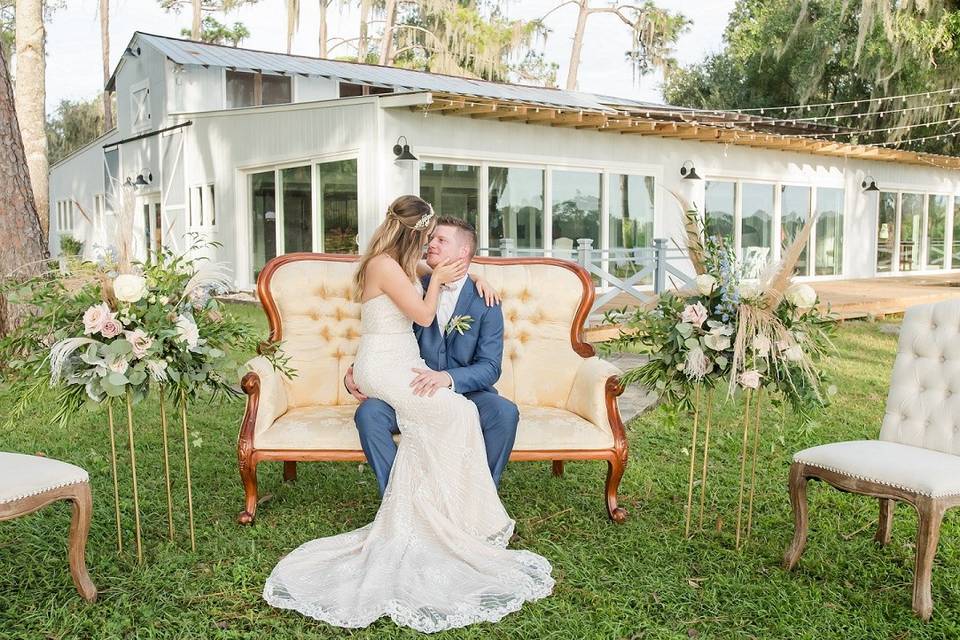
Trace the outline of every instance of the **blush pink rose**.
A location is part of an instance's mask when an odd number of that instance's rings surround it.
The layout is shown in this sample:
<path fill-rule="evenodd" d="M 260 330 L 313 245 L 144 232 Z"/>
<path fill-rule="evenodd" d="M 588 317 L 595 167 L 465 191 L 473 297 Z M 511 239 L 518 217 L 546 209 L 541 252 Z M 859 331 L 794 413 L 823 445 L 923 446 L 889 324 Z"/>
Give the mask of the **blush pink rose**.
<path fill-rule="evenodd" d="M 740 373 L 739 382 L 743 387 L 751 389 L 758 389 L 760 385 L 760 381 L 761 377 L 759 372 L 755 370 L 748 370 Z"/>
<path fill-rule="evenodd" d="M 110 317 L 101 325 L 100 333 L 106 338 L 114 338 L 122 332 L 122 324 L 115 318 Z"/>
<path fill-rule="evenodd" d="M 90 306 L 83 314 L 84 334 L 89 335 L 101 331 L 104 323 L 109 319 L 115 317 L 106 303 Z"/>
<path fill-rule="evenodd" d="M 701 327 L 708 317 L 708 312 L 702 303 L 698 301 L 695 304 L 687 305 L 681 314 L 681 322 L 689 323 L 697 327 Z"/>

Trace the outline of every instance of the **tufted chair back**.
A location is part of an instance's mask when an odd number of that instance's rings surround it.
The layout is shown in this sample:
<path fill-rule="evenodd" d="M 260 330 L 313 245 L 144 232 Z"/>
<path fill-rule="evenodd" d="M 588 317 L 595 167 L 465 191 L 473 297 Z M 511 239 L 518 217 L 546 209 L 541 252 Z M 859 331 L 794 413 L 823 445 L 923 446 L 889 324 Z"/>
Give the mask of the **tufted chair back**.
<path fill-rule="evenodd" d="M 936 303 L 911 307 L 905 313 L 901 329 L 897 354 L 893 369 L 885 414 L 879 439 L 960 455 L 960 299 Z"/>
<path fill-rule="evenodd" d="M 470 272 L 484 276 L 501 294 L 504 319 L 504 350 L 502 374 L 496 386 L 499 393 L 519 404 L 565 407 L 577 369 L 583 358 L 593 355 L 593 348 L 582 341 L 582 326 L 593 300 L 593 287 L 586 272 L 571 263 L 552 259 L 518 258 L 504 259 L 476 258 Z M 270 321 L 271 339 L 280 339 L 297 376 L 285 382 L 289 406 L 354 404 L 341 381 L 356 355 L 360 328 L 360 304 L 352 299 L 352 280 L 357 256 L 297 253 L 274 258 L 262 271 L 258 280 L 258 294 Z"/>

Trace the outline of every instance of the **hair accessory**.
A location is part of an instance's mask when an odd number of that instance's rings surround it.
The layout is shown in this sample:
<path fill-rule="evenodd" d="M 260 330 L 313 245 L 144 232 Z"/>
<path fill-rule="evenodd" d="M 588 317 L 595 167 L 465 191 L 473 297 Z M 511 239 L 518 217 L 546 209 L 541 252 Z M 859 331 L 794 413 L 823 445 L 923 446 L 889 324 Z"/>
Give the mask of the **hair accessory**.
<path fill-rule="evenodd" d="M 434 216 L 434 212 L 431 205 L 429 212 L 424 214 L 423 214 L 414 226 L 413 229 L 418 230 L 422 230 L 427 227 Z"/>

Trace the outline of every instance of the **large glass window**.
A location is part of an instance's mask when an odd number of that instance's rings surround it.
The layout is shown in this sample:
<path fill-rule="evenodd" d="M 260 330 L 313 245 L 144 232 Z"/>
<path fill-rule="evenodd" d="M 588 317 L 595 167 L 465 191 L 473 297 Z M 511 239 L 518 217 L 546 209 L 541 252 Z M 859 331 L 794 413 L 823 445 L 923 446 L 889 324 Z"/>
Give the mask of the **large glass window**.
<path fill-rule="evenodd" d="M 774 207 L 774 185 L 767 184 L 743 183 L 741 199 L 741 259 L 745 278 L 757 277 L 771 258 L 772 236 L 772 226 Z"/>
<path fill-rule="evenodd" d="M 226 70 L 226 90 L 227 108 L 232 108 L 247 107 L 256 105 L 255 96 L 255 73 Z"/>
<path fill-rule="evenodd" d="M 725 182 L 707 181 L 705 189 L 705 234 L 709 237 L 721 238 L 727 245 L 732 245 L 734 238 L 735 182 Z"/>
<path fill-rule="evenodd" d="M 786 185 L 781 187 L 781 248 L 784 253 L 800 233 L 809 218 L 811 209 L 811 189 L 807 187 Z M 794 274 L 802 276 L 809 275 L 807 249 L 805 246 L 794 268 Z"/>
<path fill-rule="evenodd" d="M 891 272 L 893 267 L 896 243 L 897 193 L 893 192 L 879 192 L 879 201 L 877 235 L 877 247 L 876 268 L 877 272 Z"/>
<path fill-rule="evenodd" d="M 938 195 L 929 195 L 928 199 L 927 228 L 926 263 L 928 268 L 935 269 L 943 268 L 945 259 L 945 240 L 948 202 L 946 196 Z"/>
<path fill-rule="evenodd" d="M 512 239 L 516 248 L 543 248 L 543 237 L 544 169 L 521 168 L 489 167 L 489 247 L 494 248 L 500 247 L 500 239 Z"/>
<path fill-rule="evenodd" d="M 600 249 L 601 177 L 599 173 L 566 171 L 554 171 L 552 175 L 552 220 L 553 248 L 557 250 L 559 258 L 573 255 L 567 252 L 576 249 L 578 238 L 592 239 L 594 249 Z"/>
<path fill-rule="evenodd" d="M 610 259 L 610 272 L 621 278 L 630 276 L 643 267 L 645 259 L 650 258 L 641 252 L 630 255 L 620 249 L 640 249 L 653 247 L 654 208 L 654 178 L 648 176 L 620 175 L 612 174 L 609 179 L 609 211 L 610 247 L 612 251 Z"/>
<path fill-rule="evenodd" d="M 115 201 L 116 191 L 116 187 L 120 185 L 119 176 L 119 150 L 116 148 L 104 151 L 104 190 L 106 198 L 106 210 L 111 213 L 115 212 L 117 205 Z"/>
<path fill-rule="evenodd" d="M 310 166 L 285 168 L 281 172 L 283 208 L 284 253 L 312 251 L 311 173 Z"/>
<path fill-rule="evenodd" d="M 318 208 L 322 222 L 323 236 L 323 251 L 329 253 L 358 253 L 357 237 L 358 227 L 357 161 L 353 159 L 324 163 L 317 165 L 319 185 Z"/>
<path fill-rule="evenodd" d="M 843 215 L 844 190 L 835 188 L 818 188 L 817 193 L 816 205 L 817 211 L 815 246 L 816 255 L 815 266 L 815 275 L 838 275 L 842 273 Z"/>
<path fill-rule="evenodd" d="M 922 195 L 904 193 L 901 197 L 900 231 L 899 250 L 899 271 L 910 271 L 919 269 L 921 255 L 920 244 L 923 227 L 923 211 L 924 199 Z"/>
<path fill-rule="evenodd" d="M 260 104 L 264 105 L 281 104 L 287 104 L 291 102 L 291 92 L 292 94 L 291 79 L 289 76 L 279 75 L 261 74 L 262 84 L 262 98 Z"/>
<path fill-rule="evenodd" d="M 451 216 L 463 219 L 478 228 L 478 208 L 480 189 L 480 167 L 471 165 L 446 164 L 425 162 L 420 164 L 420 196 L 432 205 L 439 215 Z"/>
<path fill-rule="evenodd" d="M 251 217 L 252 265 L 255 280 L 266 262 L 276 256 L 276 190 L 275 171 L 270 171 L 254 174 L 250 176 L 251 193 Z"/>

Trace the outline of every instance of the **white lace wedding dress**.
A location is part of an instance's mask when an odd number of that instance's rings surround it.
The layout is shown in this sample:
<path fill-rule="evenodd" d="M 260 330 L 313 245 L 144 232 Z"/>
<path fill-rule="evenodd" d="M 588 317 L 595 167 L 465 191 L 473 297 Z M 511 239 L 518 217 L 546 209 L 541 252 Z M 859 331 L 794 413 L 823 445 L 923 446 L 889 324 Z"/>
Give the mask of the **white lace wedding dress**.
<path fill-rule="evenodd" d="M 268 578 L 263 595 L 267 602 L 340 627 L 363 628 L 386 614 L 396 623 L 424 632 L 434 632 L 484 621 L 493 622 L 520 608 L 524 602 L 549 596 L 554 585 L 548 560 L 531 552 L 505 549 L 515 526 L 502 505 L 488 468 L 476 405 L 446 388 L 429 397 L 418 397 L 410 389 L 414 367 L 426 368 L 409 320 L 385 294 L 362 304 L 361 338 L 354 366 L 355 382 L 364 394 L 384 400 L 395 409 L 402 436 L 385 495 L 373 522 L 353 531 L 307 542 L 282 559 Z"/>

